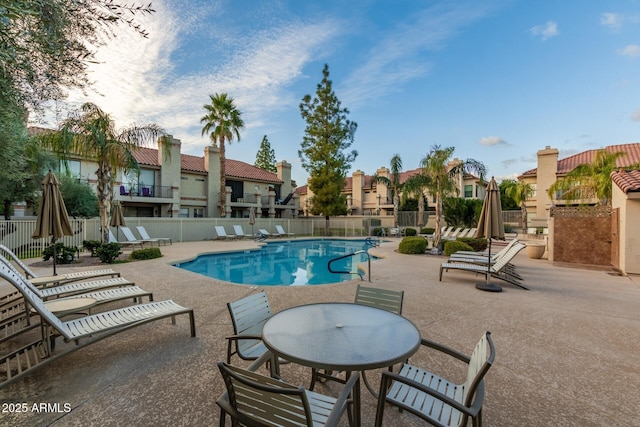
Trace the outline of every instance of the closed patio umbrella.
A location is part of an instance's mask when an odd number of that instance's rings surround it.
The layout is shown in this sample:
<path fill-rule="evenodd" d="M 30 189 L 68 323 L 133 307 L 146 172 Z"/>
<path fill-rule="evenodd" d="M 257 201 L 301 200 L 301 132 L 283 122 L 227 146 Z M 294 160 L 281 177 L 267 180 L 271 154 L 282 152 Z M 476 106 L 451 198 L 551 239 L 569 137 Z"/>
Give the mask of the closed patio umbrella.
<path fill-rule="evenodd" d="M 55 243 L 57 239 L 66 235 L 71 236 L 73 233 L 64 201 L 60 193 L 59 186 L 59 181 L 53 172 L 49 171 L 42 182 L 42 198 L 38 209 L 38 213 L 35 230 L 32 234 L 32 238 L 37 239 L 51 237 L 51 245 L 53 245 L 53 274 L 57 276 L 56 267 L 56 262 Z"/>
<path fill-rule="evenodd" d="M 488 260 L 491 260 L 491 247 L 492 239 L 504 240 L 505 236 L 499 188 L 493 176 L 488 185 L 476 232 L 474 236 L 476 238 L 486 237 L 488 241 Z M 491 263 L 489 261 L 487 265 L 487 273 L 485 283 L 475 285 L 479 289 L 489 291 L 498 292 L 502 290 L 500 286 L 489 283 Z"/>
<path fill-rule="evenodd" d="M 122 208 L 121 204 L 117 201 L 115 201 L 112 206 L 112 214 L 110 222 L 110 226 L 116 227 L 117 231 L 116 240 L 119 240 L 119 226 L 126 226 L 125 222 Z"/>

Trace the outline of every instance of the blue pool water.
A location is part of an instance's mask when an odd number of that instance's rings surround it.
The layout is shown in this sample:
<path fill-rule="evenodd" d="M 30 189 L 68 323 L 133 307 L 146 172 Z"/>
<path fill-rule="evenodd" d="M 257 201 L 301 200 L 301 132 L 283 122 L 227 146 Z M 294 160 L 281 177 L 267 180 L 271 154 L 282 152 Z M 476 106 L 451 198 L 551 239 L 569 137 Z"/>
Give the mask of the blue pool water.
<path fill-rule="evenodd" d="M 357 278 L 357 274 L 336 274 L 329 271 L 327 265 L 329 261 L 337 257 L 369 248 L 364 240 L 326 240 L 305 240 L 270 242 L 258 250 L 218 254 L 201 255 L 193 260 L 177 264 L 174 266 L 210 277 L 239 284 L 279 286 L 317 285 L 340 282 Z M 331 267 L 335 271 L 344 271 L 357 272 L 357 264 L 367 260 L 367 254 L 358 254 L 332 263 Z"/>

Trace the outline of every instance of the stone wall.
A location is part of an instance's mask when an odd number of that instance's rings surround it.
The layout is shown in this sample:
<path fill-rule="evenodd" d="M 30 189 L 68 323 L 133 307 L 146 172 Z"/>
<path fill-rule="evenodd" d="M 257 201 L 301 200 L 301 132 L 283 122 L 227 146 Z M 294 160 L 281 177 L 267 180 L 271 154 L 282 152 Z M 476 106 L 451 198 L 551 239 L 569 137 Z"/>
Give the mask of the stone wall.
<path fill-rule="evenodd" d="M 586 207 L 555 207 L 550 211 L 553 218 L 553 262 L 561 262 L 605 266 L 611 266 L 611 209 L 607 207 Z"/>

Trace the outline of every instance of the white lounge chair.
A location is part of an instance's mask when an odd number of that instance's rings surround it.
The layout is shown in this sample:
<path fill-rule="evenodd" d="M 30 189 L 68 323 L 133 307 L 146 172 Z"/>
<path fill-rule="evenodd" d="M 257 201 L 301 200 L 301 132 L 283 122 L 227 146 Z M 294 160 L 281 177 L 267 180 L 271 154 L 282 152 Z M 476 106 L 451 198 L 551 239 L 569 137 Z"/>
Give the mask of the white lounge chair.
<path fill-rule="evenodd" d="M 278 235 L 279 234 L 281 236 L 287 236 L 291 237 L 295 235 L 295 233 L 287 232 L 285 232 L 284 228 L 280 225 L 275 225 L 275 227 Z"/>
<path fill-rule="evenodd" d="M 246 234 L 243 229 L 241 225 L 233 225 L 234 231 L 237 237 L 240 238 L 249 238 L 254 237 L 250 234 Z"/>
<path fill-rule="evenodd" d="M 217 235 L 217 239 L 224 240 L 229 239 L 233 239 L 237 236 L 227 234 L 225 229 L 224 226 L 214 226 Z"/>
<path fill-rule="evenodd" d="M 136 238 L 131 230 L 126 226 L 120 226 L 120 229 L 125 237 L 126 240 L 128 244 L 134 245 L 138 245 L 139 244 L 142 248 L 144 244 L 145 243 L 151 243 L 151 241 L 149 240 L 141 240 Z"/>
<path fill-rule="evenodd" d="M 171 300 L 146 303 L 86 316 L 67 321 L 63 321 L 48 310 L 44 302 L 25 282 L 21 277 L 10 270 L 2 263 L 0 267 L 0 277 L 8 281 L 21 292 L 29 306 L 37 312 L 40 318 L 42 337 L 36 341 L 7 354 L 0 356 L 0 365 L 4 367 L 0 372 L 0 388 L 16 381 L 24 376 L 69 353 L 96 342 L 115 334 L 152 321 L 171 317 L 174 324 L 176 315 L 187 314 L 190 318 L 191 337 L 195 337 L 195 323 L 193 310 L 179 305 Z M 67 346 L 64 350 L 56 354 L 52 353 L 52 332 L 63 337 L 66 342 L 74 341 L 76 345 Z"/>
<path fill-rule="evenodd" d="M 4 245 L 0 244 L 0 255 L 3 251 L 6 259 L 10 259 L 22 269 L 26 278 L 28 279 L 30 283 L 36 286 L 47 285 L 55 285 L 93 278 L 110 276 L 111 277 L 119 277 L 120 273 L 111 269 L 87 270 L 55 275 L 56 276 L 39 276 L 35 273 L 14 254 L 9 248 Z"/>
<path fill-rule="evenodd" d="M 263 237 L 265 238 L 272 237 L 277 236 L 275 237 L 280 237 L 279 235 L 270 233 L 265 229 L 259 229 L 258 235 Z"/>
<path fill-rule="evenodd" d="M 165 237 L 161 237 L 151 238 L 147 232 L 144 226 L 136 226 L 136 228 L 138 232 L 142 239 L 142 240 L 154 243 L 158 243 L 158 247 L 162 241 L 166 246 L 167 241 L 171 244 L 173 243 L 172 242 L 171 238 Z"/>
<path fill-rule="evenodd" d="M 123 246 L 128 247 L 138 246 L 143 247 L 143 243 L 142 241 L 138 241 L 137 239 L 133 241 L 118 241 L 110 229 L 108 233 L 109 241 L 109 243 L 118 243 Z"/>

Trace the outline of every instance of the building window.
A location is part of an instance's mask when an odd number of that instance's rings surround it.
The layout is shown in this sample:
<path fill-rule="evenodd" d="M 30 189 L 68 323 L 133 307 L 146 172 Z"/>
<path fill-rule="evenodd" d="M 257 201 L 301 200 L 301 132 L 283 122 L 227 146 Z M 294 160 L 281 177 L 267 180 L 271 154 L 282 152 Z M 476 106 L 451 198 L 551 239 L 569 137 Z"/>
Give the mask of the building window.
<path fill-rule="evenodd" d="M 188 218 L 189 216 L 189 209 L 187 208 L 180 208 L 179 214 L 178 216 L 182 218 Z"/>
<path fill-rule="evenodd" d="M 196 218 L 204 218 L 204 208 L 194 208 L 193 211 L 193 217 Z"/>
<path fill-rule="evenodd" d="M 473 185 L 465 185 L 464 188 L 464 197 L 467 198 L 472 198 L 473 196 Z"/>
<path fill-rule="evenodd" d="M 64 161 L 61 161 L 59 167 L 59 171 L 61 171 L 69 176 L 77 178 L 81 178 L 81 162 L 77 160 L 68 160 Z"/>

